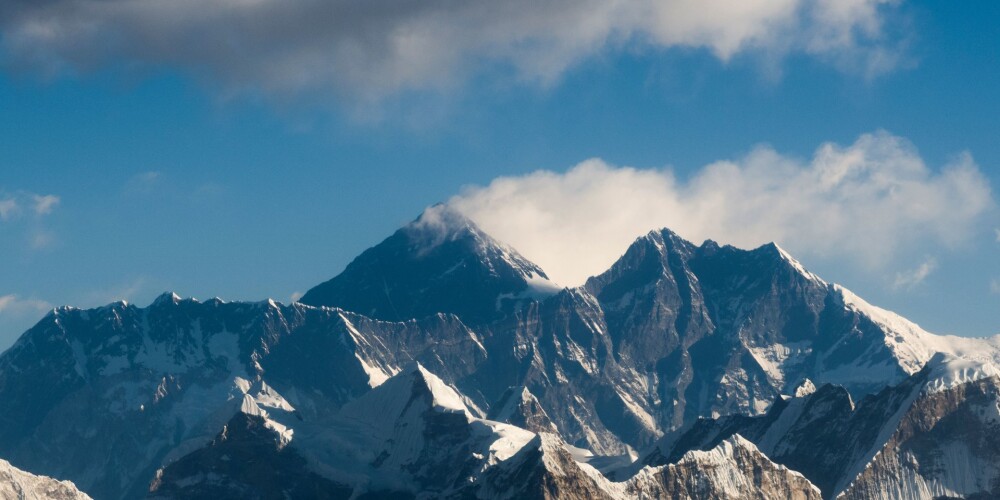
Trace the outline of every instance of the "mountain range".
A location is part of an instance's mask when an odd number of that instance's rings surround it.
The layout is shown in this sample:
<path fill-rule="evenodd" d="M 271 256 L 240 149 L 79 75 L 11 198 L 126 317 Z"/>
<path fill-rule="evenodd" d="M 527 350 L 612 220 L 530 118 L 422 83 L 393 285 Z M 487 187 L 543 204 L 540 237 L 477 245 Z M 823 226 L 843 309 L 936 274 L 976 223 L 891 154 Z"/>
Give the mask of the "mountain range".
<path fill-rule="evenodd" d="M 639 237 L 609 269 L 576 288 L 559 287 L 537 266 L 447 206 L 439 204 L 351 262 L 341 274 L 311 289 L 295 303 L 200 301 L 167 292 L 145 308 L 121 302 L 94 309 L 56 308 L 0 356 L 0 456 L 25 472 L 67 480 L 94 498 L 575 498 L 992 498 L 1000 495 L 1000 340 L 931 335 L 909 320 L 869 304 L 841 286 L 825 282 L 773 243 L 749 251 L 707 241 L 698 246 L 663 228 Z"/>

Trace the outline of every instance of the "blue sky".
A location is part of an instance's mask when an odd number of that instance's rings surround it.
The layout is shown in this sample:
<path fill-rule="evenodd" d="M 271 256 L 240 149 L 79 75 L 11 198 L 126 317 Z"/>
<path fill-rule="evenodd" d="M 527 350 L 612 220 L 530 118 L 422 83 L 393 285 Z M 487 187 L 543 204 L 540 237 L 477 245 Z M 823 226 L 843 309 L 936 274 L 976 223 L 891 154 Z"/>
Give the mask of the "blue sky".
<path fill-rule="evenodd" d="M 57 0 L 43 13 L 20 3 L 0 8 L 0 261 L 0 346 L 6 346 L 54 305 L 94 306 L 122 298 L 144 305 L 165 289 L 187 296 L 284 300 L 338 273 L 350 259 L 417 215 L 427 205 L 451 199 L 539 263 L 575 263 L 592 240 L 592 258 L 553 276 L 568 285 L 623 251 L 629 239 L 663 224 L 698 242 L 705 237 L 746 246 L 776 239 L 810 269 L 936 332 L 978 336 L 1000 333 L 1000 228 L 995 192 L 1000 183 L 1000 66 L 995 62 L 1000 8 L 995 2 L 843 2 L 857 7 L 847 14 L 824 10 L 825 1 L 759 1 L 759 12 L 699 17 L 677 6 L 655 24 L 629 10 L 602 12 L 603 3 L 511 2 L 510 9 L 454 12 L 430 2 L 426 13 L 391 8 L 362 13 L 366 37 L 349 32 L 350 8 L 312 14 L 313 2 L 285 2 L 283 24 L 269 27 L 231 21 L 246 13 L 179 2 L 173 10 L 142 10 L 161 3 L 114 0 L 110 11 L 88 12 L 82 0 Z M 817 188 L 837 164 L 855 173 L 833 188 Z M 620 229 L 615 237 L 603 238 L 604 227 Z M 412 38 L 398 42 L 401 25 Z M 526 213 L 544 214 L 546 225 Z M 625 225 L 615 218 L 635 213 Z"/>

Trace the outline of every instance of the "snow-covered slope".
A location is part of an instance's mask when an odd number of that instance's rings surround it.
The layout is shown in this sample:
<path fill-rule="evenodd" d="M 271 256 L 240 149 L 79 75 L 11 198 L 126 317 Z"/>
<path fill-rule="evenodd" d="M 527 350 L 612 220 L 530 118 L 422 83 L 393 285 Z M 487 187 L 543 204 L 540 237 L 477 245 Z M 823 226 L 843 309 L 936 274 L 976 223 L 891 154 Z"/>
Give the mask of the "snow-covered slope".
<path fill-rule="evenodd" d="M 294 412 L 284 398 L 264 386 L 260 392 L 248 391 L 238 414 L 210 444 L 183 457 L 161 471 L 154 485 L 154 492 L 160 496 L 191 494 L 190 484 L 198 484 L 199 492 L 225 487 L 231 492 L 255 483 L 254 469 L 242 470 L 225 462 L 236 459 L 234 446 L 239 445 L 263 454 L 276 482 L 289 491 L 301 492 L 322 484 L 341 495 L 408 496 L 423 498 L 475 495 L 491 468 L 517 454 L 536 438 L 534 433 L 508 425 L 474 418 L 455 389 L 415 362 L 406 366 L 386 381 L 331 416 L 314 418 L 283 419 L 289 425 L 277 424 L 268 416 L 277 409 L 287 413 Z M 243 441 L 234 443 L 233 426 L 240 428 Z M 212 472 L 217 476 L 210 481 L 198 475 L 199 470 Z M 265 459 L 240 457 L 257 462 Z M 293 464 L 300 472 L 292 474 Z"/>
<path fill-rule="evenodd" d="M 90 500 L 89 496 L 78 490 L 74 484 L 68 481 L 61 481 L 44 476 L 35 475 L 21 470 L 13 466 L 7 461 L 0 459 L 0 498 L 14 500 Z"/>
<path fill-rule="evenodd" d="M 1000 366 L 1000 335 L 983 338 L 973 338 L 950 335 L 938 335 L 927 332 L 916 324 L 897 314 L 872 305 L 840 285 L 833 285 L 834 290 L 838 293 L 846 308 L 857 312 L 873 322 L 886 332 L 886 344 L 892 350 L 903 369 L 910 374 L 917 372 L 937 353 L 944 353 L 973 361 L 986 362 Z"/>
<path fill-rule="evenodd" d="M 457 391 L 419 364 L 411 364 L 371 392 L 346 405 L 337 416 L 314 426 L 305 439 L 304 453 L 317 463 L 324 464 L 362 492 L 405 491 L 427 497 L 455 495 L 475 487 L 482 473 L 494 464 L 512 457 L 534 438 L 533 433 L 513 426 L 474 417 Z M 350 475 L 363 478 L 362 482 L 350 482 Z"/>

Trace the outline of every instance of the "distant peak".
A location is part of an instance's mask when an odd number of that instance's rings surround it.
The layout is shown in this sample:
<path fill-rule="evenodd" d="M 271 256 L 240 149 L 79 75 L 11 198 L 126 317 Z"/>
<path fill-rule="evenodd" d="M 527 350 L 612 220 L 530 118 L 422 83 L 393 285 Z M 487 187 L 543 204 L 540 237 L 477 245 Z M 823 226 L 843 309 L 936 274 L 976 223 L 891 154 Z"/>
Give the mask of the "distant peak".
<path fill-rule="evenodd" d="M 708 450 L 699 450 L 697 449 L 689 451 L 682 456 L 678 463 L 723 463 L 734 459 L 741 449 L 754 453 L 758 453 L 763 455 L 754 443 L 737 433 L 721 441 L 714 447 Z"/>
<path fill-rule="evenodd" d="M 472 226 L 474 228 L 475 224 L 458 210 L 444 203 L 437 203 L 427 208 L 414 220 L 414 224 L 430 224 L 454 228 L 458 228 Z"/>
<path fill-rule="evenodd" d="M 106 309 L 125 308 L 129 307 L 130 303 L 126 300 L 122 299 L 107 304 L 99 309 Z"/>
<path fill-rule="evenodd" d="M 776 251 L 781 258 L 794 264 L 801 265 L 793 256 L 778 244 L 775 242 L 771 242 L 766 245 Z"/>
<path fill-rule="evenodd" d="M 734 446 L 757 450 L 757 446 L 752 442 L 748 440 L 741 435 L 737 433 L 722 441 L 729 443 Z"/>
<path fill-rule="evenodd" d="M 309 290 L 299 299 L 301 303 L 314 306 L 338 307 L 378 319 L 401 321 L 429 316 L 440 312 L 455 314 L 465 322 L 478 323 L 489 322 L 511 313 L 511 309 L 529 301 L 540 301 L 561 288 L 549 281 L 543 270 L 510 247 L 496 240 L 477 227 L 475 223 L 450 206 L 440 204 L 429 207 L 417 218 L 377 245 L 368 249 L 352 261 L 341 274 Z"/>
<path fill-rule="evenodd" d="M 691 253 L 695 248 L 693 244 L 675 232 L 668 228 L 653 229 L 645 235 L 637 238 L 630 248 L 642 245 L 650 245 L 656 248 L 657 252 L 663 255 L 673 252 L 677 252 L 686 255 Z"/>
<path fill-rule="evenodd" d="M 402 229 L 412 236 L 426 239 L 425 243 L 435 246 L 447 240 L 453 240 L 465 235 L 485 235 L 474 222 L 455 209 L 447 205 L 440 203 L 427 208 L 413 221 Z"/>
<path fill-rule="evenodd" d="M 795 258 L 788 252 L 775 242 L 769 242 L 757 248 L 756 251 L 766 252 L 773 255 L 785 263 L 801 275 L 812 281 L 822 284 L 827 284 L 820 277 L 809 271 Z"/>
<path fill-rule="evenodd" d="M 157 297 L 151 304 L 151 306 L 156 306 L 172 304 L 178 304 L 182 299 L 179 295 L 173 292 L 164 292 Z"/>
<path fill-rule="evenodd" d="M 351 419 L 368 423 L 386 436 L 407 411 L 422 415 L 427 409 L 438 413 L 450 413 L 461 414 L 472 417 L 458 392 L 435 375 L 416 362 L 409 362 L 398 372 L 359 398 L 347 403 L 341 413 Z"/>

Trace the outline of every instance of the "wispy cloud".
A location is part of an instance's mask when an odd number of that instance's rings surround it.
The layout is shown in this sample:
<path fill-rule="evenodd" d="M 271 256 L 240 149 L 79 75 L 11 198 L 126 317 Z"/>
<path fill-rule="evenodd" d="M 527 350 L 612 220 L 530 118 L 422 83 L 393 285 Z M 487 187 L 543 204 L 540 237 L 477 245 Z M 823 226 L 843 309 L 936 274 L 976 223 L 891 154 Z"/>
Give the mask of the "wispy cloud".
<path fill-rule="evenodd" d="M 897 273 L 893 285 L 893 289 L 899 290 L 901 289 L 908 290 L 912 289 L 923 282 L 937 267 L 936 259 L 929 258 L 915 268 L 904 272 Z"/>
<path fill-rule="evenodd" d="M 709 164 L 686 180 L 678 180 L 670 169 L 643 169 L 612 166 L 600 160 L 588 160 L 563 173 L 540 171 L 523 176 L 498 178 L 485 187 L 470 187 L 449 202 L 482 226 L 489 233 L 510 244 L 543 267 L 557 281 L 566 285 L 580 284 L 586 277 L 605 270 L 637 236 L 665 226 L 696 242 L 711 238 L 742 247 L 753 247 L 773 240 L 802 255 L 839 258 L 871 269 L 880 268 L 905 249 L 951 247 L 969 240 L 986 212 L 995 206 L 989 183 L 969 155 L 960 155 L 953 163 L 931 170 L 908 141 L 884 132 L 863 135 L 851 145 L 822 144 L 809 162 L 781 154 L 768 147 L 758 147 L 742 158 Z"/>
<path fill-rule="evenodd" d="M 96 306 L 123 300 L 128 301 L 133 301 L 138 294 L 146 291 L 149 279 L 145 276 L 141 275 L 130 280 L 104 288 L 92 290 L 83 296 L 80 303 L 86 306 Z"/>
<path fill-rule="evenodd" d="M 124 184 L 124 190 L 125 194 L 131 194 L 142 195 L 149 194 L 155 188 L 162 183 L 163 177 L 162 172 L 156 171 L 144 171 L 131 176 Z"/>
<path fill-rule="evenodd" d="M 34 213 L 38 215 L 49 215 L 61 201 L 60 197 L 50 194 L 48 195 L 31 195 Z"/>
<path fill-rule="evenodd" d="M 46 227 L 44 220 L 55 211 L 62 199 L 58 196 L 51 194 L 39 194 L 23 191 L 18 191 L 11 194 L 4 194 L 0 191 L 0 221 L 6 225 L 14 225 L 21 234 L 20 238 L 14 238 L 8 241 L 15 241 L 20 240 L 29 250 L 38 250 L 50 247 L 57 241 L 55 233 Z"/>
<path fill-rule="evenodd" d="M 43 216 L 51 214 L 61 201 L 61 197 L 51 194 L 42 195 L 23 191 L 19 191 L 13 194 L 0 195 L 0 221 L 8 221 L 13 220 L 24 215 L 25 210 L 37 216 Z"/>
<path fill-rule="evenodd" d="M 5 295 L 0 295 L 0 314 L 8 315 L 37 314 L 52 309 L 53 305 L 46 301 L 32 298 L 22 298 L 16 294 L 7 294 Z"/>
<path fill-rule="evenodd" d="M 0 199 L 0 221 L 6 221 L 11 219 L 17 215 L 20 209 L 18 202 L 15 198 L 7 198 L 5 199 Z"/>
<path fill-rule="evenodd" d="M 48 75 L 120 65 L 124 61 L 135 67 L 176 66 L 221 84 L 227 89 L 281 94 L 316 91 L 343 94 L 364 100 L 411 90 L 449 89 L 480 74 L 508 73 L 515 81 L 550 84 L 577 62 L 612 51 L 627 49 L 663 50 L 675 47 L 703 48 L 725 62 L 743 53 L 763 54 L 775 60 L 790 54 L 804 54 L 846 70 L 872 75 L 892 70 L 900 58 L 901 40 L 885 25 L 895 19 L 897 0 L 762 0 L 732 1 L 641 0 L 622 2 L 595 0 L 422 1 L 401 3 L 390 0 L 349 1 L 275 0 L 117 0 L 111 1 L 51 0 L 43 2 L 13 2 L 0 9 L 1 48 L 10 67 Z"/>
<path fill-rule="evenodd" d="M 1000 294 L 1000 278 L 993 278 L 990 283 L 990 288 L 993 293 Z"/>
<path fill-rule="evenodd" d="M 55 233 L 48 230 L 40 229 L 33 232 L 29 239 L 29 245 L 32 250 L 40 250 L 51 247 L 58 241 Z"/>
<path fill-rule="evenodd" d="M 45 313 L 53 308 L 52 304 L 47 301 L 31 297 L 25 297 L 18 294 L 0 294 L 0 348 L 6 349 L 24 331 L 39 320 Z"/>

